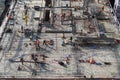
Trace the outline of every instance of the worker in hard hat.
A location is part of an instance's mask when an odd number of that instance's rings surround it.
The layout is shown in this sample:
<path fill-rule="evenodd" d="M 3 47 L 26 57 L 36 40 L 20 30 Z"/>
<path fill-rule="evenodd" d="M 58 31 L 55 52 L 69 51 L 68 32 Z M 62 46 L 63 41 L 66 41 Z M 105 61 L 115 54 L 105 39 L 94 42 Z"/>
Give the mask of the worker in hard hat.
<path fill-rule="evenodd" d="M 20 62 L 22 63 L 23 66 L 24 59 L 22 58 L 20 58 Z"/>
<path fill-rule="evenodd" d="M 40 48 L 40 41 L 38 40 L 36 40 L 35 44 L 37 48 Z"/>
<path fill-rule="evenodd" d="M 69 57 L 66 57 L 66 62 L 69 66 L 70 63 L 70 61 Z"/>
<path fill-rule="evenodd" d="M 27 26 L 28 20 L 28 15 L 25 15 L 24 18 L 26 26 Z"/>
<path fill-rule="evenodd" d="M 43 40 L 43 45 L 47 46 L 47 41 L 45 40 Z"/>

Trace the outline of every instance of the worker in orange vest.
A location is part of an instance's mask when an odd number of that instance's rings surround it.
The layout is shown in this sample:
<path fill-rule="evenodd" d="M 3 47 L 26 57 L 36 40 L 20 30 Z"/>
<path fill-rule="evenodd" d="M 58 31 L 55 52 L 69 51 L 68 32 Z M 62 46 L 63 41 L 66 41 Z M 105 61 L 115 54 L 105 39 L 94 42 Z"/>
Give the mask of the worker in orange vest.
<path fill-rule="evenodd" d="M 105 6 L 106 5 L 110 4 L 109 3 L 109 0 L 106 0 Z"/>
<path fill-rule="evenodd" d="M 12 19 L 12 15 L 11 15 L 7 17 L 10 19 Z"/>
<path fill-rule="evenodd" d="M 40 41 L 38 40 L 36 40 L 36 45 L 39 49 L 40 45 Z"/>
<path fill-rule="evenodd" d="M 91 64 L 95 64 L 95 60 L 94 59 L 90 59 L 89 62 Z"/>
<path fill-rule="evenodd" d="M 70 60 L 67 56 L 66 58 L 66 62 L 69 66 L 70 62 Z"/>

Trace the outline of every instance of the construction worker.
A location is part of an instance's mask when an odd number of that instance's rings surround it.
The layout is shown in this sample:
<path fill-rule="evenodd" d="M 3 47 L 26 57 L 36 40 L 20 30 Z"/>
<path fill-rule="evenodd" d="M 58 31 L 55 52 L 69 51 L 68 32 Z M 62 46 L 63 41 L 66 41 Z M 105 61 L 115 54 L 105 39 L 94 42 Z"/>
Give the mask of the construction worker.
<path fill-rule="evenodd" d="M 34 54 L 31 54 L 31 59 L 35 60 L 33 59 L 35 58 Z"/>
<path fill-rule="evenodd" d="M 68 43 L 67 39 L 64 39 L 65 46 L 67 43 L 68 45 Z"/>
<path fill-rule="evenodd" d="M 37 65 L 38 59 L 36 56 L 34 59 L 36 65 Z"/>
<path fill-rule="evenodd" d="M 66 62 L 69 66 L 70 62 L 70 60 L 67 56 L 66 58 Z"/>
<path fill-rule="evenodd" d="M 47 44 L 52 45 L 54 44 L 54 41 L 53 40 L 49 40 L 48 39 Z"/>
<path fill-rule="evenodd" d="M 21 66 L 19 65 L 17 70 L 20 71 L 21 70 Z"/>
<path fill-rule="evenodd" d="M 62 13 L 61 15 L 61 19 L 62 25 L 65 18 L 65 13 Z"/>
<path fill-rule="evenodd" d="M 93 75 L 91 75 L 90 78 L 93 78 Z"/>
<path fill-rule="evenodd" d="M 32 46 L 32 43 L 29 43 L 30 46 Z"/>
<path fill-rule="evenodd" d="M 66 38 L 64 32 L 62 38 L 65 39 Z"/>
<path fill-rule="evenodd" d="M 58 64 L 66 68 L 67 68 L 67 65 L 62 61 L 58 61 Z"/>
<path fill-rule="evenodd" d="M 104 6 L 101 7 L 102 11 L 104 11 Z"/>
<path fill-rule="evenodd" d="M 27 27 L 28 19 L 28 15 L 25 15 L 24 18 L 24 19 Z"/>
<path fill-rule="evenodd" d="M 37 71 L 34 69 L 32 69 L 32 75 L 37 75 Z"/>
<path fill-rule="evenodd" d="M 36 47 L 39 48 L 40 48 L 40 41 L 38 40 L 36 40 Z"/>
<path fill-rule="evenodd" d="M 41 54 L 40 57 L 42 57 L 43 62 L 44 62 L 47 60 L 45 59 L 49 57 L 43 54 Z"/>
<path fill-rule="evenodd" d="M 95 64 L 95 60 L 93 58 L 89 60 L 90 65 L 91 64 Z"/>
<path fill-rule="evenodd" d="M 83 30 L 81 29 L 80 35 L 83 35 Z"/>
<path fill-rule="evenodd" d="M 7 18 L 12 19 L 14 17 L 11 15 Z"/>
<path fill-rule="evenodd" d="M 65 45 L 69 43 L 68 42 L 67 39 L 63 39 L 62 44 L 62 46 L 67 46 Z"/>
<path fill-rule="evenodd" d="M 45 56 L 42 57 L 43 62 L 47 61 L 46 60 Z"/>
<path fill-rule="evenodd" d="M 24 59 L 22 58 L 20 58 L 20 62 L 22 63 L 23 66 Z"/>
<path fill-rule="evenodd" d="M 25 11 L 24 14 L 24 19 L 27 27 L 28 19 L 28 8 L 26 4 L 24 6 Z"/>
<path fill-rule="evenodd" d="M 47 43 L 49 46 L 51 42 L 48 40 Z"/>
<path fill-rule="evenodd" d="M 27 7 L 26 3 L 24 6 L 24 9 L 28 8 Z"/>
<path fill-rule="evenodd" d="M 26 8 L 25 11 L 25 15 L 29 14 L 28 13 L 28 8 Z"/>
<path fill-rule="evenodd" d="M 50 40 L 50 45 L 54 45 L 54 41 L 52 40 Z"/>
<path fill-rule="evenodd" d="M 23 30 L 23 26 L 21 26 L 21 30 L 23 33 L 24 28 Z"/>
<path fill-rule="evenodd" d="M 116 39 L 114 41 L 117 45 L 118 43 L 119 45 L 120 41 Z"/>
<path fill-rule="evenodd" d="M 28 47 L 28 44 L 26 43 L 24 43 L 25 47 Z"/>
<path fill-rule="evenodd" d="M 46 40 L 43 40 L 43 45 L 47 45 L 46 42 Z"/>
<path fill-rule="evenodd" d="M 72 43 L 73 38 L 71 35 L 70 40 Z"/>

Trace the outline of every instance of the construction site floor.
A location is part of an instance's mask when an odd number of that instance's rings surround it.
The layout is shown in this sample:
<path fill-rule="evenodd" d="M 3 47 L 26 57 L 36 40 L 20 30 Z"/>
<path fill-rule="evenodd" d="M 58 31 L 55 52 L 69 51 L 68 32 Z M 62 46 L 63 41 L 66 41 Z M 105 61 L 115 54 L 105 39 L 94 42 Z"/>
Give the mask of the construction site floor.
<path fill-rule="evenodd" d="M 10 23 L 9 21 L 6 27 L 12 29 L 12 33 L 4 33 L 0 44 L 3 48 L 0 52 L 0 77 L 11 78 L 11 77 L 18 78 L 50 78 L 47 80 L 58 78 L 76 78 L 82 77 L 83 79 L 86 75 L 87 78 L 93 77 L 94 78 L 120 78 L 120 45 L 91 45 L 83 46 L 77 45 L 76 47 L 71 43 L 70 38 L 72 35 L 74 41 L 74 36 L 72 33 L 68 33 L 64 34 L 65 36 L 65 40 L 70 43 L 69 44 L 63 45 L 63 34 L 61 33 L 45 33 L 46 30 L 50 30 L 54 29 L 48 26 L 49 24 L 45 23 L 44 27 L 42 29 L 41 33 L 37 33 L 38 25 L 39 21 L 34 19 L 35 16 L 42 18 L 44 13 L 45 12 L 41 11 L 39 12 L 34 10 L 34 5 L 39 5 L 44 8 L 44 0 L 25 0 L 21 2 L 17 3 L 14 9 L 15 13 L 15 20 L 14 25 L 11 25 L 11 21 Z M 21 31 L 21 27 L 22 25 L 24 29 L 30 29 L 35 31 L 33 35 L 34 35 L 35 38 L 37 35 L 39 42 L 40 40 L 40 48 L 36 50 L 35 41 L 35 39 L 26 38 L 25 33 Z M 30 8 L 28 12 L 29 12 L 28 21 L 27 26 L 25 23 L 24 18 L 23 20 L 24 14 L 24 3 L 26 3 Z M 63 30 L 63 29 L 67 30 L 71 30 L 71 27 L 67 27 L 66 25 L 59 26 L 60 23 L 59 21 L 55 23 L 59 25 L 55 25 L 58 30 Z M 43 44 L 44 39 L 48 41 L 52 40 L 54 41 L 54 45 L 43 45 Z M 31 54 L 33 54 L 37 55 L 38 60 L 37 65 L 31 58 Z M 82 29 L 80 29 L 81 21 L 80 23 L 76 21 L 77 22 L 79 26 L 77 28 L 78 32 Z M 96 62 L 94 64 L 90 64 L 89 60 L 93 60 L 92 59 Z M 117 29 L 115 28 L 111 28 L 111 32 L 112 30 L 116 33 Z M 43 63 L 43 57 L 40 56 L 43 55 L 48 56 L 46 57 Z M 24 60 L 23 65 L 20 60 L 22 56 Z M 69 64 L 65 63 L 67 58 L 69 58 Z M 59 62 L 63 62 L 64 66 L 59 64 Z M 23 69 L 19 71 L 18 69 L 19 66 Z M 112 26 L 113 27 L 110 23 L 108 26 Z M 101 22 L 107 24 L 109 23 Z M 67 79 L 70 80 L 72 79 Z"/>

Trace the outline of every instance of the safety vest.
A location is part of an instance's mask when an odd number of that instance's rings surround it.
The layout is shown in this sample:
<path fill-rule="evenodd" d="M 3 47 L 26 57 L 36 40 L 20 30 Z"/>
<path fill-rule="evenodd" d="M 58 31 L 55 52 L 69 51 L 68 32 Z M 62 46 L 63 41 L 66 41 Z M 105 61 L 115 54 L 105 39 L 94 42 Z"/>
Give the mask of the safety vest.
<path fill-rule="evenodd" d="M 37 39 L 36 44 L 40 44 L 40 41 L 38 40 Z"/>

